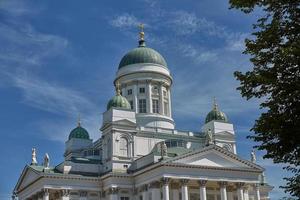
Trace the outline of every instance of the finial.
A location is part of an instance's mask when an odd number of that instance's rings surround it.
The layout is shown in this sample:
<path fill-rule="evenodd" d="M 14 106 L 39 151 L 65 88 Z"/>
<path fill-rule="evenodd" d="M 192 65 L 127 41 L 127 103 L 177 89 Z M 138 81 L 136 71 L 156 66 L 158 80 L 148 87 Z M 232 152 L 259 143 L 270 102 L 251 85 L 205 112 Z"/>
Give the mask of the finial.
<path fill-rule="evenodd" d="M 81 117 L 79 112 L 78 117 L 78 119 L 77 122 L 79 128 L 81 125 Z"/>
<path fill-rule="evenodd" d="M 213 102 L 213 109 L 216 110 L 218 109 L 218 106 L 216 101 L 216 97 L 214 97 Z"/>
<path fill-rule="evenodd" d="M 36 153 L 36 149 L 34 148 L 32 148 L 32 156 L 31 165 L 37 165 Z"/>
<path fill-rule="evenodd" d="M 145 46 L 145 42 L 144 37 L 145 36 L 144 29 L 144 24 L 140 23 L 142 24 L 139 24 L 140 31 L 139 34 L 139 47 L 144 47 Z"/>
<path fill-rule="evenodd" d="M 121 84 L 117 81 L 115 86 L 116 88 L 116 94 L 119 95 L 121 94 L 120 88 Z"/>

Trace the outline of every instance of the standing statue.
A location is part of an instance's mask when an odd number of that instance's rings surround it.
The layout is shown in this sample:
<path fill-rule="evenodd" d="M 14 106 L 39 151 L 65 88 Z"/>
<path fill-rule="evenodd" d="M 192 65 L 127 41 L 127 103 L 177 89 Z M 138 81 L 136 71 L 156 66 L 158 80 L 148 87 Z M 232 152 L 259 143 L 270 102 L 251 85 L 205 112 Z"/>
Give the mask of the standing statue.
<path fill-rule="evenodd" d="M 167 147 L 165 142 L 163 142 L 165 141 L 161 142 L 161 154 L 162 158 L 165 156 L 167 156 Z"/>
<path fill-rule="evenodd" d="M 207 133 L 206 131 L 206 146 L 210 146 L 208 145 L 213 144 L 213 135 L 211 129 L 208 129 Z"/>
<path fill-rule="evenodd" d="M 254 150 L 252 150 L 251 153 L 251 162 L 256 163 L 256 154 Z"/>
<path fill-rule="evenodd" d="M 49 161 L 50 163 L 49 155 L 46 153 L 44 157 L 44 168 L 49 168 Z"/>
<path fill-rule="evenodd" d="M 31 165 L 37 165 L 36 153 L 36 149 L 34 148 L 32 148 L 32 152 Z"/>

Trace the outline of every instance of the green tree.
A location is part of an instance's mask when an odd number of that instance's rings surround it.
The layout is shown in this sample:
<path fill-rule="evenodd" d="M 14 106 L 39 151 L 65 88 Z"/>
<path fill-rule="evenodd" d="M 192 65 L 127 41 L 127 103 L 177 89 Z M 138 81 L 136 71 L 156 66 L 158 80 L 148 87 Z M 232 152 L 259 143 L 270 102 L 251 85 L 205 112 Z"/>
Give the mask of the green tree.
<path fill-rule="evenodd" d="M 255 133 L 248 137 L 259 143 L 256 147 L 260 150 L 266 150 L 264 157 L 273 159 L 274 163 L 285 163 L 288 165 L 285 169 L 291 172 L 294 176 L 285 178 L 287 182 L 283 188 L 293 196 L 300 197 L 300 65 L 300 0 L 229 0 L 231 8 L 239 9 L 245 13 L 259 14 L 261 16 L 253 26 L 253 32 L 251 37 L 245 40 L 246 47 L 244 54 L 250 55 L 251 66 L 251 70 L 244 73 L 238 71 L 233 74 L 240 82 L 238 89 L 244 97 L 248 100 L 252 98 L 260 98 L 262 102 L 260 106 L 262 113 L 255 123 L 252 129 Z"/>

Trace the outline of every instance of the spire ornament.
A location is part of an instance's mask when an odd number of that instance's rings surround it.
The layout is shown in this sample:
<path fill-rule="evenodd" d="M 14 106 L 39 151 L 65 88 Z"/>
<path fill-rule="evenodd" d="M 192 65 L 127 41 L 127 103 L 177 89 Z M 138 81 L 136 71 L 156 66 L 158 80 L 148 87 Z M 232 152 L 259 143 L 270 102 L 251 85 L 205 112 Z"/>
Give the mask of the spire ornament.
<path fill-rule="evenodd" d="M 214 97 L 213 100 L 213 108 L 214 110 L 218 110 L 218 105 L 216 99 L 216 97 Z"/>
<path fill-rule="evenodd" d="M 77 123 L 78 127 L 81 127 L 81 117 L 79 112 L 78 117 Z"/>
<path fill-rule="evenodd" d="M 121 84 L 118 82 L 117 81 L 115 85 L 116 91 L 116 93 L 118 96 L 121 95 L 121 89 L 120 91 Z"/>
<path fill-rule="evenodd" d="M 144 36 L 145 38 L 144 28 L 144 24 L 140 23 L 142 24 L 138 24 L 140 25 L 138 26 L 140 30 L 139 35 L 139 47 L 145 47 L 146 45 L 145 46 L 145 41 Z"/>

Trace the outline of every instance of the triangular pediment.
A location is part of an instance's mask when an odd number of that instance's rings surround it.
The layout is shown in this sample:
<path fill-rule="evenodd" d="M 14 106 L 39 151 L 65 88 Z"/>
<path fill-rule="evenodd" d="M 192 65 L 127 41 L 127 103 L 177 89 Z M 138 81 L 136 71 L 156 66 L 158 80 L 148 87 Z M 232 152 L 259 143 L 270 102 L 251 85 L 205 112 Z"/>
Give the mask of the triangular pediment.
<path fill-rule="evenodd" d="M 15 190 L 20 191 L 18 190 L 22 190 L 22 189 L 35 181 L 40 177 L 39 172 L 33 169 L 29 166 L 26 166 L 23 171 L 19 179 L 15 188 Z"/>
<path fill-rule="evenodd" d="M 214 134 L 217 135 L 228 136 L 232 136 L 230 137 L 234 136 L 234 134 L 228 131 L 221 131 L 223 132 L 218 132 Z"/>
<path fill-rule="evenodd" d="M 123 120 L 114 121 L 114 124 L 121 125 L 131 126 L 135 126 L 137 124 L 131 121 L 126 119 L 121 119 Z"/>
<path fill-rule="evenodd" d="M 240 158 L 236 155 L 221 148 L 215 145 L 211 145 L 213 146 L 203 148 L 203 149 L 185 154 L 180 156 L 175 157 L 175 158 L 170 160 L 169 163 L 175 163 L 182 164 L 186 165 L 211 167 L 216 168 L 214 167 L 221 168 L 243 169 L 263 170 L 264 169 L 257 165 L 246 160 L 244 160 Z"/>

